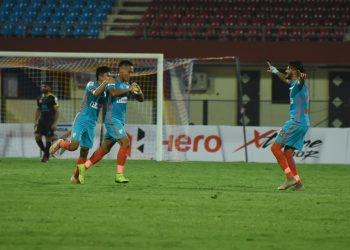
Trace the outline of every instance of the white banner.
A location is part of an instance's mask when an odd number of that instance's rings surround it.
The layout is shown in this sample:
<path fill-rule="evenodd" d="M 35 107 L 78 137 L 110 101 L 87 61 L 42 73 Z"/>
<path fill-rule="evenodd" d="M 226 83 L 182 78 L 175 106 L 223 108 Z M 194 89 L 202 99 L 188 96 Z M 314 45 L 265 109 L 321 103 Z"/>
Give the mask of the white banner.
<path fill-rule="evenodd" d="M 165 155 L 165 159 L 172 160 L 180 159 L 185 160 L 220 161 L 245 161 L 245 147 L 242 127 L 224 126 L 188 126 L 186 132 L 183 130 L 173 134 L 167 133 L 164 139 L 163 148 Z M 296 162 L 312 163 L 350 163 L 348 139 L 350 133 L 350 129 L 322 128 L 311 128 L 306 135 L 303 151 L 295 151 L 295 158 Z M 246 127 L 248 159 L 251 162 L 274 162 L 276 161 L 270 149 L 271 145 L 274 141 L 277 135 L 279 128 L 271 127 Z M 167 126 L 168 130 L 175 131 Z"/>
<path fill-rule="evenodd" d="M 246 127 L 247 143 L 244 144 L 242 127 L 226 126 L 164 126 L 163 139 L 163 160 L 219 161 L 245 161 L 245 145 L 247 148 L 249 162 L 275 162 L 275 159 L 271 152 L 270 147 L 277 135 L 279 128 L 271 127 Z M 350 163 L 350 129 L 330 128 L 310 128 L 306 136 L 303 150 L 295 152 L 295 161 L 301 163 Z M 33 128 L 33 124 L 0 124 L 0 157 L 39 157 L 39 149 L 34 139 Z M 131 159 L 155 159 L 156 144 L 155 140 L 156 134 L 156 125 L 128 125 L 126 127 L 132 142 L 132 150 Z M 94 146 L 89 155 L 90 155 L 98 148 L 100 137 L 100 126 L 96 126 Z M 115 145 L 109 154 L 104 157 L 107 159 L 115 159 L 119 146 Z M 64 158 L 76 158 L 79 154 L 79 150 L 72 152 L 66 152 L 61 156 Z M 70 125 L 60 125 L 57 134 L 61 135 L 70 129 Z"/>

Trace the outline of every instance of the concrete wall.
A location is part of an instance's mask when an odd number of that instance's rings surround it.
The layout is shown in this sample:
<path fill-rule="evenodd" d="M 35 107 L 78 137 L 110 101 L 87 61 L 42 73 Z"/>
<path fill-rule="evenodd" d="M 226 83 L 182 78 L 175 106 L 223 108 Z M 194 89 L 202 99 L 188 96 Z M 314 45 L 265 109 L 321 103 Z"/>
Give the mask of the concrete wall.
<path fill-rule="evenodd" d="M 191 104 L 190 115 L 190 121 L 196 124 L 202 124 L 203 118 L 203 109 L 202 100 L 208 100 L 208 125 L 233 125 L 237 124 L 236 118 L 237 116 L 237 83 L 235 69 L 232 65 L 214 67 L 210 66 L 196 65 L 194 67 L 194 72 L 202 72 L 207 73 L 209 83 L 208 84 L 208 90 L 204 92 L 192 92 L 190 96 Z"/>
<path fill-rule="evenodd" d="M 207 91 L 202 93 L 191 93 L 191 122 L 198 124 L 202 124 L 203 118 L 203 104 L 198 100 L 208 100 L 208 125 L 237 125 L 237 84 L 235 71 L 232 65 L 227 65 L 214 68 L 207 65 L 203 66 L 194 66 L 194 72 L 204 72 L 208 74 L 209 82 L 209 86 Z M 272 96 L 272 81 L 271 74 L 266 71 L 266 67 L 262 66 L 243 66 L 241 70 L 259 70 L 261 75 L 260 84 L 260 126 L 279 126 L 285 122 L 289 117 L 288 109 L 290 104 L 274 104 L 271 102 Z M 310 109 L 311 115 L 311 124 L 321 127 L 326 127 L 328 122 L 327 118 L 328 116 L 328 70 L 314 67 L 306 68 L 308 75 L 308 79 L 311 105 Z"/>
<path fill-rule="evenodd" d="M 297 42 L 293 41 L 289 42 L 257 42 L 235 41 L 185 40 L 167 40 L 155 39 L 146 40 L 129 37 L 116 37 L 105 39 L 48 38 L 11 38 L 0 37 L 0 51 L 31 51 L 72 52 L 78 52 L 89 53 L 93 52 L 108 53 L 163 53 L 166 58 L 199 58 L 212 57 L 239 56 L 241 60 L 242 64 L 257 64 L 264 63 L 267 58 L 273 62 L 283 63 L 293 60 L 297 58 L 306 64 L 321 65 L 350 65 L 350 42 Z M 126 46 L 115 46 L 122 44 Z"/>

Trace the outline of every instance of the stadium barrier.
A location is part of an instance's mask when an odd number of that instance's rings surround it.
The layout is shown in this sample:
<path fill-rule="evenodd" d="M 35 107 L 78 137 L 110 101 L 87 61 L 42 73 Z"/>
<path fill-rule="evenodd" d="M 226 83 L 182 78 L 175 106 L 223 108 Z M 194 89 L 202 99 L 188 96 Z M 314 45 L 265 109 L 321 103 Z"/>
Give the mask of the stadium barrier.
<path fill-rule="evenodd" d="M 242 127 L 234 126 L 188 126 L 166 125 L 163 130 L 163 159 L 167 160 L 186 161 L 184 160 L 197 161 L 222 161 L 229 162 L 245 160 L 244 146 L 248 147 L 247 148 L 249 162 L 276 162 L 270 150 L 270 147 L 278 133 L 279 128 L 273 127 L 246 127 L 247 137 L 247 144 L 245 145 L 243 141 Z M 350 163 L 350 128 L 311 128 L 306 135 L 303 151 L 295 151 L 295 158 L 297 163 L 337 163 L 339 164 Z M 0 124 L 0 146 L 0 157 L 39 157 L 39 150 L 34 139 L 33 130 L 33 124 L 20 124 Z M 155 159 L 156 155 L 156 149 L 154 141 L 156 137 L 156 125 L 146 125 L 132 125 L 126 126 L 129 135 L 132 139 L 132 148 L 131 159 Z M 94 147 L 90 152 L 90 156 L 99 144 L 100 124 L 96 128 Z M 61 124 L 58 128 L 58 137 L 70 129 L 70 125 Z M 64 158 L 77 158 L 79 150 L 74 152 L 66 152 L 59 157 Z M 115 159 L 119 146 L 115 146 L 105 158 L 108 159 Z"/>

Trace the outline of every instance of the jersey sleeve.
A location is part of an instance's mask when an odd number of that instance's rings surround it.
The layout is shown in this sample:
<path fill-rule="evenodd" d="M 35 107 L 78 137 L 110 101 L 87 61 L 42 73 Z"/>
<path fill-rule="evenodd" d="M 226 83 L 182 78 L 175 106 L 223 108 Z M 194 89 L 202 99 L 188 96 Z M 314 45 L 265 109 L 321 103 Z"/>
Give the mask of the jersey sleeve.
<path fill-rule="evenodd" d="M 115 89 L 115 84 L 111 83 L 110 83 L 108 84 L 107 84 L 105 88 L 105 92 L 108 93 L 110 89 Z"/>
<path fill-rule="evenodd" d="M 93 82 L 89 82 L 88 84 L 87 82 L 86 91 L 88 92 L 92 92 L 96 89 Z"/>

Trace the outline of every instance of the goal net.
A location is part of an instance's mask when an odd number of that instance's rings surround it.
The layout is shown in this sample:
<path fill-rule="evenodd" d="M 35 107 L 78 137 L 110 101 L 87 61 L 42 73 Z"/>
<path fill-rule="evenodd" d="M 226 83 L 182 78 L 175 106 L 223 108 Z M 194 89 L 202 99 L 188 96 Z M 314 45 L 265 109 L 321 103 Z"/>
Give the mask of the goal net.
<path fill-rule="evenodd" d="M 142 54 L 58 53 L 0 52 L 0 81 L 1 87 L 0 122 L 0 157 L 32 157 L 39 156 L 39 150 L 35 143 L 33 129 L 35 112 L 37 108 L 36 99 L 41 95 L 40 90 L 41 85 L 45 83 L 50 85 L 53 94 L 57 96 L 60 114 L 56 133 L 58 137 L 70 130 L 72 122 L 81 105 L 82 96 L 87 83 L 95 80 L 95 71 L 97 67 L 108 66 L 117 73 L 117 65 L 122 60 L 131 60 L 134 65 L 134 72 L 130 81 L 136 81 L 144 91 L 145 101 L 140 103 L 135 100 L 128 101 L 126 124 L 126 129 L 132 140 L 132 153 L 131 158 L 138 159 L 169 159 L 163 149 L 164 134 L 171 134 L 173 129 L 186 129 L 189 123 L 188 93 L 190 88 L 193 65 L 192 59 L 163 60 L 163 54 Z M 94 148 L 90 151 L 90 155 L 98 147 L 103 135 L 104 127 L 101 128 L 102 112 L 101 113 L 95 133 Z M 106 158 L 114 159 L 119 146 L 115 146 Z M 64 153 L 62 157 L 73 158 L 78 155 L 78 151 L 73 153 L 69 152 Z"/>

